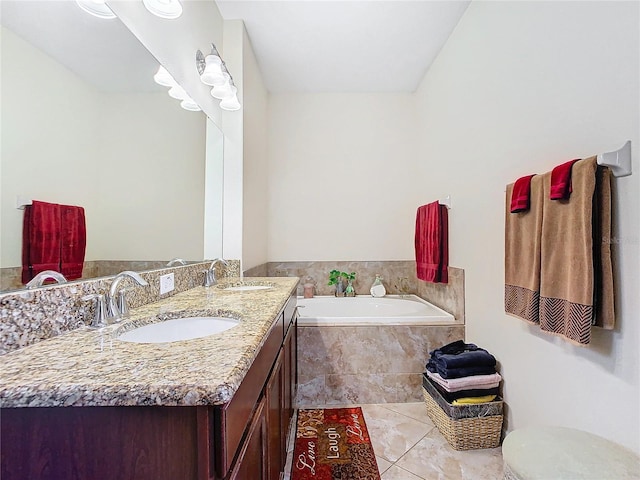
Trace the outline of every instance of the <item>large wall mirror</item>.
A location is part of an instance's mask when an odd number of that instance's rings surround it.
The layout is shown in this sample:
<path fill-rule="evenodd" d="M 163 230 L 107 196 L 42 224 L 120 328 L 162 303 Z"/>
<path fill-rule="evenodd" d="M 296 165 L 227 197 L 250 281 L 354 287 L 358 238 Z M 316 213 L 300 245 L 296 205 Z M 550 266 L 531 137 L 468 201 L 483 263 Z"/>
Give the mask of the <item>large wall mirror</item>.
<path fill-rule="evenodd" d="M 159 64 L 118 19 L 105 20 L 93 17 L 80 9 L 74 1 L 45 1 L 1 0 L 0 5 L 1 36 L 0 265 L 4 290 L 20 287 L 10 278 L 14 269 L 20 276 L 23 211 L 15 207 L 18 196 L 47 202 L 81 206 L 85 209 L 87 232 L 84 278 L 114 274 L 125 266 L 139 270 L 157 268 L 174 257 L 196 262 L 222 246 L 222 218 L 210 214 L 205 227 L 205 211 L 215 211 L 222 202 L 222 132 L 201 112 L 187 111 L 160 86 L 152 81 Z"/>

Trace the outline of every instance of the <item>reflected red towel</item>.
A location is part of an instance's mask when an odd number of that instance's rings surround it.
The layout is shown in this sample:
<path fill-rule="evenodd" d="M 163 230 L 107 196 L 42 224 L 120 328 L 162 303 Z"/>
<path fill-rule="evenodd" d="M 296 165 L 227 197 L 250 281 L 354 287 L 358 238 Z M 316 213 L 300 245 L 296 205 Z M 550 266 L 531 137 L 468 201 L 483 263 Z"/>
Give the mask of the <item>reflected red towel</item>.
<path fill-rule="evenodd" d="M 448 283 L 448 215 L 447 206 L 440 205 L 437 201 L 418 208 L 416 216 L 415 245 L 417 278 L 426 281 L 437 283 Z"/>
<path fill-rule="evenodd" d="M 26 283 L 39 273 L 46 270 L 54 270 L 59 271 L 60 267 L 61 223 L 60 205 L 33 200 L 32 205 L 25 206 L 25 210 L 23 223 L 22 282 Z"/>
<path fill-rule="evenodd" d="M 510 209 L 511 214 L 529 210 L 530 204 L 530 194 L 531 178 L 536 174 L 520 177 L 514 184 L 511 200 Z"/>
<path fill-rule="evenodd" d="M 81 278 L 82 274 L 86 245 L 86 231 L 84 210 L 82 207 L 61 205 L 61 269 L 61 273 L 69 280 Z"/>
<path fill-rule="evenodd" d="M 571 180 L 571 172 L 573 164 L 580 159 L 575 159 L 557 166 L 552 170 L 551 177 L 550 198 L 551 200 L 568 199 L 572 191 Z"/>

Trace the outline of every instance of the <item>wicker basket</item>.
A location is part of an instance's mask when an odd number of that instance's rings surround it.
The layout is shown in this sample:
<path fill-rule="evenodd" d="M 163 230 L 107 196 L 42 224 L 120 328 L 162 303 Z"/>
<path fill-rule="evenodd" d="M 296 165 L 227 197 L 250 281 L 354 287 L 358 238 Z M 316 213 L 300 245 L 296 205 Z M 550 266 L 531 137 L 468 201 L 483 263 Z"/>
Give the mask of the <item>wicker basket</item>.
<path fill-rule="evenodd" d="M 452 405 L 443 397 L 433 381 L 425 374 L 423 374 L 423 388 L 441 408 L 448 417 L 455 420 L 466 418 L 473 418 L 499 415 L 503 415 L 503 403 L 499 397 L 495 400 L 490 402 L 477 404 L 459 405 Z"/>
<path fill-rule="evenodd" d="M 457 450 L 464 450 L 493 448 L 498 447 L 500 443 L 503 415 L 494 415 L 471 418 L 466 418 L 454 419 L 448 416 L 427 391 L 423 387 L 423 394 L 427 408 L 427 413 L 442 434 L 453 448 Z"/>

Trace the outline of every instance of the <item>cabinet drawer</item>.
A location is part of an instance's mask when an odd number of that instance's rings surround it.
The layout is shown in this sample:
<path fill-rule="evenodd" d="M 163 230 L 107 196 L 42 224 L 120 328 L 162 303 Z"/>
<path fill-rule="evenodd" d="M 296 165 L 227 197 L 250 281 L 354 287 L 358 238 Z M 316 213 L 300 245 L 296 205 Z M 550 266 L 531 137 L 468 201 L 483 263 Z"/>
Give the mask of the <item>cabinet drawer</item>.
<path fill-rule="evenodd" d="M 264 386 L 282 345 L 283 314 L 280 313 L 258 355 L 253 363 L 239 388 L 230 402 L 216 409 L 215 422 L 216 438 L 221 440 L 216 442 L 216 470 L 219 477 L 225 477 L 232 463 L 252 414 L 257 405 Z"/>

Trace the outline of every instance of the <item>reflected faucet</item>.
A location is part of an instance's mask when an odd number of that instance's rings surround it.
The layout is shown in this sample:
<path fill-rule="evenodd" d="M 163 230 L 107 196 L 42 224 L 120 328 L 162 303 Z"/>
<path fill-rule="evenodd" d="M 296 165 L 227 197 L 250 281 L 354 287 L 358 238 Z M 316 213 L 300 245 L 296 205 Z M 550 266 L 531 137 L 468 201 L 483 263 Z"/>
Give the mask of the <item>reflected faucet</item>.
<path fill-rule="evenodd" d="M 55 280 L 58 284 L 67 282 L 67 279 L 60 273 L 56 271 L 52 270 L 46 270 L 37 274 L 33 279 L 28 282 L 25 286 L 28 289 L 39 287 L 43 285 L 45 280 L 50 279 Z"/>
<path fill-rule="evenodd" d="M 208 270 L 204 270 L 204 281 L 203 286 L 208 287 L 216 284 L 217 280 L 215 276 L 215 265 L 218 263 L 222 263 L 226 267 L 230 266 L 227 261 L 221 258 L 215 258 L 212 262 Z"/>
<path fill-rule="evenodd" d="M 187 263 L 184 259 L 175 257 L 177 258 L 175 258 L 171 259 L 166 265 L 168 267 L 175 265 L 186 265 Z"/>
<path fill-rule="evenodd" d="M 128 306 L 126 300 L 126 290 L 120 291 L 116 299 L 117 289 L 120 283 L 124 278 L 128 277 L 134 280 L 139 286 L 148 286 L 149 284 L 137 273 L 133 271 L 123 271 L 116 275 L 112 281 L 106 300 L 107 306 L 107 319 L 116 322 L 120 321 L 128 312 Z"/>

